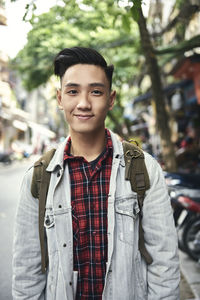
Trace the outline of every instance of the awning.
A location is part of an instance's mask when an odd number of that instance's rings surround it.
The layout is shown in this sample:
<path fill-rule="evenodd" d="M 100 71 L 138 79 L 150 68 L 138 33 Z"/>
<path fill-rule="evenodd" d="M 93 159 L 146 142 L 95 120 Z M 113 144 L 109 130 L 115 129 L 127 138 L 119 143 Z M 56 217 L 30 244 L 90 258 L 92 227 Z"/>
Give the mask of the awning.
<path fill-rule="evenodd" d="M 185 80 L 175 83 L 173 83 L 167 86 L 163 89 L 164 93 L 166 94 L 170 93 L 174 91 L 178 88 L 182 88 L 181 87 L 189 85 L 192 82 L 189 80 Z M 152 91 L 148 92 L 139 96 L 134 99 L 133 100 L 133 104 L 135 104 L 139 102 L 145 101 L 151 98 L 152 98 Z"/>
<path fill-rule="evenodd" d="M 29 121 L 28 124 L 28 126 L 42 135 L 43 135 L 50 138 L 55 138 L 56 136 L 55 132 L 54 132 L 50 130 L 46 127 L 43 125 L 41 125 L 31 121 Z"/>
<path fill-rule="evenodd" d="M 22 131 L 26 131 L 28 128 L 27 124 L 24 122 L 18 120 L 14 120 L 13 122 L 13 126 L 18 129 Z"/>

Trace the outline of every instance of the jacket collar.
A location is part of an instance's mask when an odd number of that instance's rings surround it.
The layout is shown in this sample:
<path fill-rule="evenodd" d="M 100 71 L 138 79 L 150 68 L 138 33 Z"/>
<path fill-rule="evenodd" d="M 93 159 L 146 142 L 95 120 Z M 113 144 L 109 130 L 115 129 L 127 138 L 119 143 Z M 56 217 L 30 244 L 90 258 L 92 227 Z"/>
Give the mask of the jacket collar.
<path fill-rule="evenodd" d="M 123 155 L 123 148 L 122 143 L 117 136 L 117 135 L 110 130 L 109 130 L 110 132 L 113 145 L 113 157 L 120 157 L 120 159 Z"/>
<path fill-rule="evenodd" d="M 51 172 L 52 172 L 58 167 L 62 169 L 63 169 L 64 161 L 63 159 L 64 151 L 67 141 L 69 137 L 67 137 L 58 147 L 55 152 L 55 153 L 48 166 L 46 170 L 46 171 Z"/>
<path fill-rule="evenodd" d="M 64 162 L 63 157 L 66 144 L 69 137 L 67 137 L 58 147 L 55 153 L 46 170 L 49 172 L 52 172 L 58 167 L 62 169 L 63 169 Z M 109 130 L 110 132 L 113 145 L 113 157 L 116 157 L 121 158 L 123 155 L 123 149 L 122 144 L 117 136 L 113 132 Z"/>

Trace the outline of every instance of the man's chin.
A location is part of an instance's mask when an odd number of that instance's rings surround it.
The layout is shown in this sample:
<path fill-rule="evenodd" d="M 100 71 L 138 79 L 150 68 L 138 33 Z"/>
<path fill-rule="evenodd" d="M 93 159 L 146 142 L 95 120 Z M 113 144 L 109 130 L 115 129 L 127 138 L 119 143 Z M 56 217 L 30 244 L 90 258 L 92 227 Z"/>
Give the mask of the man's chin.
<path fill-rule="evenodd" d="M 86 134 L 84 135 L 93 134 L 91 135 L 98 134 L 100 132 L 102 131 L 100 130 L 105 130 L 105 126 L 98 127 L 84 126 L 76 126 L 78 127 L 70 128 L 70 133 L 74 132 L 72 133 L 75 134 L 84 134 L 82 135 Z"/>

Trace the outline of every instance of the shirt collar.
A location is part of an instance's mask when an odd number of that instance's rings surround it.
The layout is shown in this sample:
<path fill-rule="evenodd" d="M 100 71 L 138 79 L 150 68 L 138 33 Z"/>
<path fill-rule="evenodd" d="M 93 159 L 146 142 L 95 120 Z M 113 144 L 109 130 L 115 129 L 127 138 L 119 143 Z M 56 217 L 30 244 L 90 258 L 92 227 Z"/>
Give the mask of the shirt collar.
<path fill-rule="evenodd" d="M 83 157 L 78 156 L 74 157 L 74 156 L 70 154 L 71 141 L 71 137 L 69 137 L 66 144 L 64 152 L 64 161 L 72 159 L 83 159 Z M 106 139 L 106 151 L 104 152 L 105 148 L 103 151 L 105 156 L 107 156 L 107 155 L 111 153 L 109 152 L 113 150 L 112 139 L 111 140 L 111 135 L 108 129 L 105 129 Z"/>
<path fill-rule="evenodd" d="M 63 169 L 63 162 L 64 164 L 63 154 L 69 137 L 67 137 L 58 147 L 53 157 L 46 170 L 49 172 L 53 172 L 57 166 Z M 119 158 L 123 160 L 122 164 L 123 163 L 124 165 L 123 151 L 123 147 L 121 142 L 117 136 L 111 131 L 110 130 L 108 131 L 111 137 L 111 141 L 113 148 L 113 157 Z"/>

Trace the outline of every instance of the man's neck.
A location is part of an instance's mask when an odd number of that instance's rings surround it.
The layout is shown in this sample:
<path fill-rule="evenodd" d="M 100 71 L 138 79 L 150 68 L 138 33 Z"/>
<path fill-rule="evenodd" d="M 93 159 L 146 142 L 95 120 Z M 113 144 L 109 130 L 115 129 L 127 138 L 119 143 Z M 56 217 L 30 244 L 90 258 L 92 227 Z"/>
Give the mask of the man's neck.
<path fill-rule="evenodd" d="M 75 133 L 71 132 L 70 134 L 71 138 L 71 147 L 70 151 L 73 156 L 81 156 L 85 158 L 88 162 L 92 161 L 98 157 L 102 152 L 105 147 L 106 144 L 106 140 L 105 129 L 102 130 L 97 132 L 93 134 L 87 134 Z"/>

